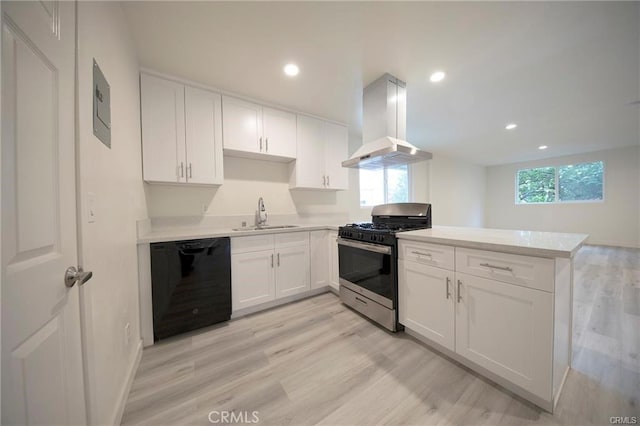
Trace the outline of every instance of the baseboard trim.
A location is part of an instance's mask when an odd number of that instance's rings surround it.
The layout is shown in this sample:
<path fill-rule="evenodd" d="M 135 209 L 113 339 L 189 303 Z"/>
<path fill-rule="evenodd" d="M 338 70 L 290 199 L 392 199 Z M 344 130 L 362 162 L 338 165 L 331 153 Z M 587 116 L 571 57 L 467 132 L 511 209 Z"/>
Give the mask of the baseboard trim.
<path fill-rule="evenodd" d="M 114 412 L 113 421 L 109 424 L 120 425 L 122 420 L 126 404 L 134 379 L 141 360 L 143 347 L 143 342 L 141 338 L 138 342 L 136 350 L 135 358 L 128 373 L 127 379 L 123 387 L 119 397 L 118 404 Z"/>
<path fill-rule="evenodd" d="M 253 306 L 238 310 L 232 313 L 231 319 L 236 319 L 241 317 L 287 304 L 328 292 L 329 290 L 329 286 L 325 286 L 319 288 L 306 291 L 305 292 L 264 303 L 259 305 Z"/>

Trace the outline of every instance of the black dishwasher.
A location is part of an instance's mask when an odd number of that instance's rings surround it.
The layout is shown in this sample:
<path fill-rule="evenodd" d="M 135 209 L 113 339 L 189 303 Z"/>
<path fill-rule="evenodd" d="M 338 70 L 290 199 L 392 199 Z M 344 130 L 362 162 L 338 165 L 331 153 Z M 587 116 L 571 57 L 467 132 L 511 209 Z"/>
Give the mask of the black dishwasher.
<path fill-rule="evenodd" d="M 231 277 L 230 238 L 219 238 L 164 242 L 151 244 L 152 299 L 153 307 L 154 341 L 227 320 L 231 317 Z"/>

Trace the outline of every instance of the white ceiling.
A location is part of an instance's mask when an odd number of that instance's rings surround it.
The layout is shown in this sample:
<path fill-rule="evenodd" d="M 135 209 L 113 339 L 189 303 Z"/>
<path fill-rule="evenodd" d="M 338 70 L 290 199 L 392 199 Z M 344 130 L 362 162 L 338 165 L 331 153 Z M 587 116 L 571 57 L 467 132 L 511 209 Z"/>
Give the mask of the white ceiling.
<path fill-rule="evenodd" d="M 639 144 L 639 107 L 628 104 L 640 99 L 640 3 L 525 2 L 505 3 L 460 2 L 427 3 L 265 2 L 123 2 L 140 56 L 140 65 L 237 93 L 348 123 L 352 134 L 361 135 L 362 87 L 387 71 L 408 83 L 408 140 L 421 148 L 485 165 L 506 163 Z M 300 75 L 294 79 L 283 76 L 282 67 L 289 61 L 300 65 Z M 436 86 L 428 81 L 432 70 L 445 69 L 448 78 Z M 508 132 L 503 126 L 514 121 L 520 127 Z M 537 149 L 541 144 L 550 146 L 545 152 Z"/>

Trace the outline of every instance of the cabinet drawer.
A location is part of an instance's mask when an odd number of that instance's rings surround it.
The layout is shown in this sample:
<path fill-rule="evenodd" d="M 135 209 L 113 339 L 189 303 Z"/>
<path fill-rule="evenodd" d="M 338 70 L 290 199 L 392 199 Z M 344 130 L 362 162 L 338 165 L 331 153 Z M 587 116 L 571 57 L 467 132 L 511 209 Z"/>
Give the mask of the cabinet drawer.
<path fill-rule="evenodd" d="M 422 264 L 434 266 L 450 270 L 454 270 L 455 260 L 455 252 L 454 247 L 442 245 L 400 240 L 399 245 L 399 259 L 421 263 Z"/>
<path fill-rule="evenodd" d="M 268 234 L 264 235 L 260 235 L 231 238 L 231 253 L 238 253 L 251 252 L 265 250 L 273 250 L 274 246 L 274 234 Z"/>
<path fill-rule="evenodd" d="M 468 274 L 545 291 L 554 292 L 554 260 L 549 259 L 501 253 L 489 251 L 456 248 L 456 271 Z"/>
<path fill-rule="evenodd" d="M 298 246 L 305 245 L 309 245 L 309 232 L 292 232 L 290 233 L 285 233 L 275 234 L 275 247 L 278 248 Z"/>

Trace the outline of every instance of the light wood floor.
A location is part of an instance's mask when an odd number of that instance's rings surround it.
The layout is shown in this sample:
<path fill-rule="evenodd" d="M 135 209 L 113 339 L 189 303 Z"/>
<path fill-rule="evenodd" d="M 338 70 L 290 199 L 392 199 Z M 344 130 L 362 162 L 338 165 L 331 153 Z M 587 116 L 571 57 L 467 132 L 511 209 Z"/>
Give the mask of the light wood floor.
<path fill-rule="evenodd" d="M 299 425 L 304 424 L 351 425 L 389 424 L 452 425 L 608 424 L 611 416 L 640 416 L 640 251 L 588 246 L 577 255 L 576 267 L 573 364 L 555 414 L 548 414 L 424 346 L 403 333 L 394 335 L 384 331 L 342 305 L 336 296 L 329 293 L 240 319 L 145 349 L 124 413 L 123 424 L 210 424 L 207 417 L 210 411 L 259 412 L 260 424 Z"/>

